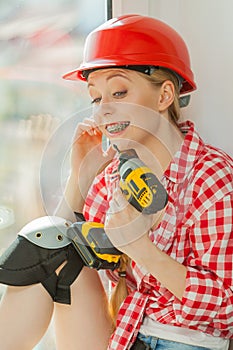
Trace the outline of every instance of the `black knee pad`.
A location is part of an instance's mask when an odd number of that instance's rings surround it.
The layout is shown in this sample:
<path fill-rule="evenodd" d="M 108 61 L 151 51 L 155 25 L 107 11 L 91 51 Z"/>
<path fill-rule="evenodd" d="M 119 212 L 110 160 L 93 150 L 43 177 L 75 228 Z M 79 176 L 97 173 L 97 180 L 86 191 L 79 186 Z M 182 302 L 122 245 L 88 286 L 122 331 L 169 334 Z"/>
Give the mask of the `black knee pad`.
<path fill-rule="evenodd" d="M 49 222 L 46 228 L 40 227 L 40 220 L 37 219 L 37 225 L 29 224 L 36 229 L 22 230 L 17 237 L 0 258 L 0 283 L 15 286 L 25 286 L 40 283 L 44 286 L 54 301 L 61 303 L 67 304 L 71 303 L 70 287 L 81 271 L 84 265 L 82 260 L 71 243 L 66 240 L 55 243 L 53 248 L 45 248 L 46 242 L 46 235 L 50 234 L 48 241 L 51 247 L 52 235 L 63 235 L 64 231 L 56 224 L 52 228 L 53 223 L 48 218 Z M 39 235 L 43 235 L 43 241 L 40 243 L 42 246 L 36 244 L 33 237 L 40 239 Z M 66 263 L 57 276 L 55 271 L 64 261 Z M 55 247 L 57 244 L 58 248 Z"/>

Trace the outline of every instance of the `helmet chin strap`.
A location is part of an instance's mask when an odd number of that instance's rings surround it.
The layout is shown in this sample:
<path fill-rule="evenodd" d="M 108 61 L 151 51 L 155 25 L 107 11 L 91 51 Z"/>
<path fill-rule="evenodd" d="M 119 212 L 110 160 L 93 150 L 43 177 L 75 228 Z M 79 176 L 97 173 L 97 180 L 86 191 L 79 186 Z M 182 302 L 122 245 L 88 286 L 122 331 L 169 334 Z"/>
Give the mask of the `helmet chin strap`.
<path fill-rule="evenodd" d="M 181 96 L 179 99 L 179 104 L 180 108 L 184 108 L 184 107 L 188 106 L 189 103 L 191 98 L 191 95 L 184 95 L 186 96 Z"/>

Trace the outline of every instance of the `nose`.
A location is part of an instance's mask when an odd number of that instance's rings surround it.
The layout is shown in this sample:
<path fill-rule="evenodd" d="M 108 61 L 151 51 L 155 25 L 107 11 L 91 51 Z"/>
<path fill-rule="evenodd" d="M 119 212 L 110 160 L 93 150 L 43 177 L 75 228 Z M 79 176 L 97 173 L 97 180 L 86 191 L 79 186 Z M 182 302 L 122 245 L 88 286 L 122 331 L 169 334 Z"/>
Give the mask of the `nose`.
<path fill-rule="evenodd" d="M 105 124 L 107 120 L 113 116 L 115 112 L 116 108 L 115 109 L 114 103 L 110 103 L 102 102 L 100 104 L 94 107 L 94 111 L 93 112 L 94 118 L 97 124 Z"/>

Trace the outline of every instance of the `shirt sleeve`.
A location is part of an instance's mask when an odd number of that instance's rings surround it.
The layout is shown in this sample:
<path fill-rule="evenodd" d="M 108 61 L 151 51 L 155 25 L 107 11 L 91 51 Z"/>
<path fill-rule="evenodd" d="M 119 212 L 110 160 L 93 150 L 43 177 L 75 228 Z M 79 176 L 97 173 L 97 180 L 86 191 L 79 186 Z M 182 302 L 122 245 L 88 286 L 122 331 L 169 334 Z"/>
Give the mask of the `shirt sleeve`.
<path fill-rule="evenodd" d="M 191 229 L 189 237 L 191 241 L 192 252 L 187 260 L 187 271 L 186 286 L 181 305 L 180 314 L 178 318 L 183 325 L 186 324 L 190 327 L 202 324 L 212 324 L 213 327 L 223 331 L 229 329 L 229 325 L 233 323 L 233 257 L 233 197 L 231 193 L 215 203 L 213 206 L 203 213 Z"/>
<path fill-rule="evenodd" d="M 87 221 L 92 221 L 102 223 L 104 223 L 107 210 L 108 210 L 109 205 L 107 199 L 107 185 L 106 187 L 104 172 L 102 172 L 98 175 L 97 175 L 92 184 L 88 192 L 85 202 L 84 206 L 83 211 L 84 216 Z"/>

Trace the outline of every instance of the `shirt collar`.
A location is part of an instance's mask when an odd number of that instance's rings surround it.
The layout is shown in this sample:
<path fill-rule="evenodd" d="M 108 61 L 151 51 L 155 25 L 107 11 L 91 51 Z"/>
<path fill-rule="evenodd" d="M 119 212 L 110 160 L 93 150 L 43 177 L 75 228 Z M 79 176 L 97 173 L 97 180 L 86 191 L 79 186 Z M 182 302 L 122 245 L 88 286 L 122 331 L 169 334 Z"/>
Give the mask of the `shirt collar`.
<path fill-rule="evenodd" d="M 204 149 L 205 145 L 203 141 L 198 134 L 194 127 L 194 123 L 190 121 L 187 121 L 179 124 L 180 130 L 186 135 L 180 149 L 175 155 L 169 166 L 164 173 L 164 176 L 173 182 L 178 183 L 182 182 L 187 175 L 193 167 L 203 149 Z"/>

